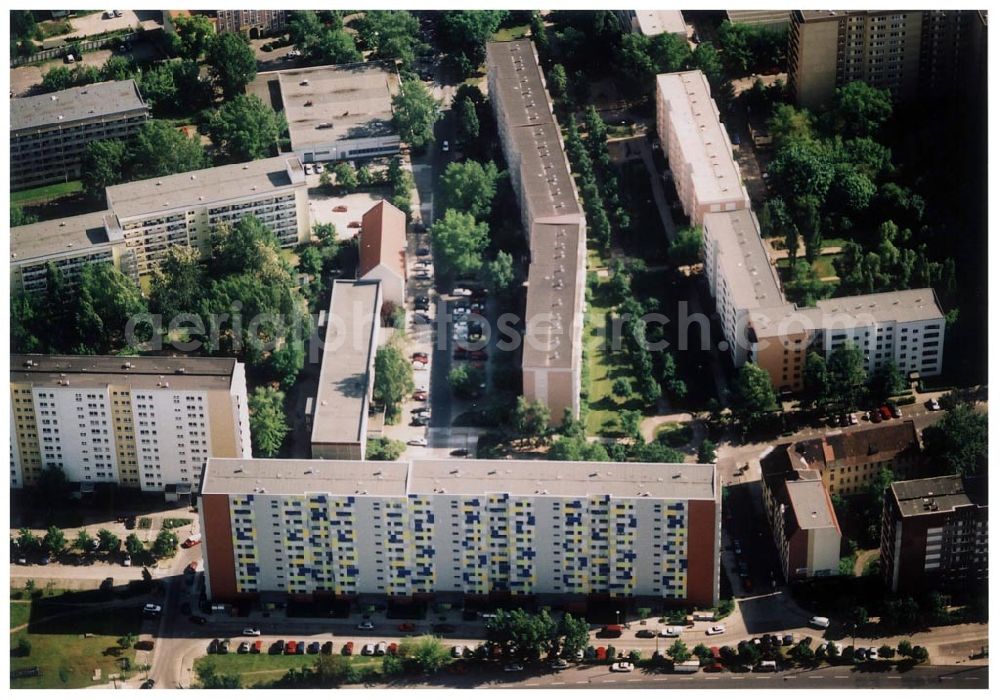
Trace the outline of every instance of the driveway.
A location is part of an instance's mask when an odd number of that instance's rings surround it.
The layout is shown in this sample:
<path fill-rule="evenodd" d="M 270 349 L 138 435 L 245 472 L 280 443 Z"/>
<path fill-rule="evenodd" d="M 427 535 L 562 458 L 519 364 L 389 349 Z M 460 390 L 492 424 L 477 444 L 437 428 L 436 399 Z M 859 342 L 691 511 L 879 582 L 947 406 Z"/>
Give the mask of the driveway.
<path fill-rule="evenodd" d="M 153 30 L 162 26 L 162 12 L 157 10 L 121 10 L 122 17 L 105 18 L 103 10 L 81 17 L 74 17 L 70 21 L 74 31 L 67 35 L 79 38 L 101 34 L 107 32 L 124 29 L 134 29 L 138 24 L 147 30 Z M 60 45 L 62 37 L 54 37 L 50 40 L 53 46 Z M 46 47 L 50 47 L 47 40 Z"/>

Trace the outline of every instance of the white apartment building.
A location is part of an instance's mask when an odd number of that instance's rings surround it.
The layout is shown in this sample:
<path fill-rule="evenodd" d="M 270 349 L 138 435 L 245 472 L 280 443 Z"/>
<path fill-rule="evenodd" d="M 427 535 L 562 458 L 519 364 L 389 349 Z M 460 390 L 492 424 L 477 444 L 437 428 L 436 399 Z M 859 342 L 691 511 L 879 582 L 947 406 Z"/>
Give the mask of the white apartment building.
<path fill-rule="evenodd" d="M 735 365 L 740 366 L 746 361 L 750 346 L 747 336 L 749 313 L 753 309 L 776 306 L 785 303 L 777 273 L 769 259 L 759 232 L 759 226 L 755 215 L 749 208 L 731 212 L 706 214 L 702 222 L 704 270 L 710 293 L 714 298 L 729 351 Z"/>
<path fill-rule="evenodd" d="M 109 483 L 145 491 L 193 490 L 199 482 L 204 463 L 210 456 L 250 457 L 251 449 L 246 384 L 243 365 L 233 359 L 91 356 L 11 355 L 11 482 L 14 487 L 31 486 L 44 468 L 61 467 L 70 482 L 86 485 Z"/>
<path fill-rule="evenodd" d="M 310 222 L 305 174 L 298 157 L 280 156 L 273 158 L 223 166 L 112 186 L 106 190 L 108 208 L 112 216 L 108 235 L 123 236 L 127 249 L 134 251 L 138 275 L 150 275 L 171 245 L 186 245 L 197 249 L 207 256 L 211 251 L 211 236 L 222 225 L 234 225 L 247 216 L 254 216 L 273 231 L 283 247 L 293 247 L 310 239 Z"/>
<path fill-rule="evenodd" d="M 228 601 L 271 593 L 348 596 L 379 594 L 406 599 L 448 593 L 477 597 L 500 591 L 515 595 L 644 597 L 710 607 L 718 601 L 720 519 L 720 492 L 714 465 L 462 460 L 391 462 L 212 459 L 205 470 L 199 506 L 209 598 Z"/>
<path fill-rule="evenodd" d="M 567 409 L 576 417 L 580 408 L 584 290 L 586 279 L 586 223 L 542 72 L 531 40 L 487 43 L 488 92 L 495 112 L 501 145 L 520 207 L 523 228 L 528 237 L 530 254 L 522 364 L 523 394 L 529 399 L 548 406 L 553 424 L 560 424 Z"/>
<path fill-rule="evenodd" d="M 699 70 L 657 75 L 657 130 L 662 148 L 668 162 L 678 196 L 685 212 L 693 225 L 700 225 L 706 213 L 727 212 L 750 208 L 750 199 L 733 156 L 730 138 L 720 120 L 718 109 L 712 97 L 706 76 Z"/>

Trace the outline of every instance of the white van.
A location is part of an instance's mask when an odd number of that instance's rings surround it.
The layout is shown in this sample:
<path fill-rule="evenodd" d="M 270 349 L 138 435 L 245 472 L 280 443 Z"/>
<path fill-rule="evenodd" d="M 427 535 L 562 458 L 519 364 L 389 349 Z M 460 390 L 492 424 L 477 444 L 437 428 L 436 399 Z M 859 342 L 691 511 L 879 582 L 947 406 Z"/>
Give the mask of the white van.
<path fill-rule="evenodd" d="M 816 628 L 822 629 L 826 629 L 830 626 L 830 621 L 828 617 L 813 616 L 809 621 L 809 625 Z"/>
<path fill-rule="evenodd" d="M 762 660 L 757 666 L 755 670 L 759 672 L 777 672 L 777 665 L 775 661 L 771 660 Z"/>

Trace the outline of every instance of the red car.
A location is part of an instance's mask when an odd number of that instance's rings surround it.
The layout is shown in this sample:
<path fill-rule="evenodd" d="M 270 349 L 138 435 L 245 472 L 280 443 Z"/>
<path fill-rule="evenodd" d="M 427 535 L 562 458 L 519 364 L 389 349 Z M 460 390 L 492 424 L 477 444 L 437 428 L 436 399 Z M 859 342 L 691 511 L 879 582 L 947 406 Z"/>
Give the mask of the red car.
<path fill-rule="evenodd" d="M 724 670 L 722 664 L 716 661 L 704 667 L 704 672 L 721 672 Z"/>
<path fill-rule="evenodd" d="M 394 656 L 398 653 L 398 644 L 395 642 L 393 642 L 388 645 L 387 652 L 389 655 Z"/>
<path fill-rule="evenodd" d="M 201 535 L 193 535 L 184 541 L 181 546 L 183 548 L 190 548 L 201 543 Z"/>
<path fill-rule="evenodd" d="M 398 630 L 404 632 L 410 632 L 416 629 L 414 623 L 403 623 L 398 626 Z"/>
<path fill-rule="evenodd" d="M 413 400 L 418 401 L 427 401 L 428 397 L 427 392 L 423 391 L 416 391 L 413 395 Z"/>
<path fill-rule="evenodd" d="M 892 414 L 891 409 L 886 405 L 882 405 L 878 410 L 884 420 L 889 420 L 892 418 Z"/>
<path fill-rule="evenodd" d="M 342 649 L 342 654 L 346 656 L 351 656 L 353 653 L 354 645 L 352 641 L 347 641 L 349 642 L 345 643 Z"/>
<path fill-rule="evenodd" d="M 340 213 L 347 212 L 347 207 L 343 205 L 340 205 L 333 207 L 333 211 L 336 212 Z"/>
<path fill-rule="evenodd" d="M 420 361 L 426 363 L 428 362 L 428 357 L 427 353 L 421 352 L 414 352 L 411 358 L 415 361 Z"/>
<path fill-rule="evenodd" d="M 297 645 L 295 640 L 291 640 L 286 643 L 284 651 L 285 655 L 293 655 L 296 653 L 296 649 Z"/>
<path fill-rule="evenodd" d="M 258 654 L 262 653 L 262 644 L 263 644 L 261 640 L 256 640 L 251 647 L 251 653 Z"/>
<path fill-rule="evenodd" d="M 361 228 L 362 225 L 360 221 L 352 221 L 348 224 L 348 228 Z"/>

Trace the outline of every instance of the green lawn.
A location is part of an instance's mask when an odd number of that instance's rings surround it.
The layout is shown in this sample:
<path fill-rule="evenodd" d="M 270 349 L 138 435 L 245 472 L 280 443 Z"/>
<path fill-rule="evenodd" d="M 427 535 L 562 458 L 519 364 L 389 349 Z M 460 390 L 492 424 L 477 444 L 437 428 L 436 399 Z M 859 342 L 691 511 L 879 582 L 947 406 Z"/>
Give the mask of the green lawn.
<path fill-rule="evenodd" d="M 27 623 L 30 618 L 31 608 L 30 601 L 10 601 L 10 627 L 13 629 Z"/>
<path fill-rule="evenodd" d="M 619 416 L 621 411 L 632 409 L 641 410 L 643 406 L 638 398 L 625 403 L 611 391 L 615 378 L 622 376 L 631 377 L 631 368 L 617 361 L 613 353 L 609 353 L 606 346 L 607 316 L 610 306 L 605 297 L 609 284 L 603 280 L 596 289 L 588 309 L 586 325 L 584 331 L 587 347 L 589 378 L 588 412 L 586 420 L 586 430 L 588 435 L 620 436 L 622 432 Z"/>
<path fill-rule="evenodd" d="M 195 671 L 209 664 L 213 665 L 217 674 L 238 674 L 244 686 L 249 687 L 278 680 L 291 668 L 312 667 L 318 655 L 268 655 L 265 648 L 265 654 L 241 654 L 231 653 L 224 655 L 206 655 L 195 662 Z M 380 657 L 350 657 L 353 664 L 363 667 L 381 668 L 382 662 Z M 335 649 L 339 650 L 339 645 L 335 640 Z"/>
<path fill-rule="evenodd" d="M 665 444 L 670 447 L 677 448 L 685 446 L 691 440 L 692 432 L 690 425 L 678 423 L 667 423 L 658 427 L 656 434 L 656 438 Z"/>
<path fill-rule="evenodd" d="M 18 204 L 39 203 L 56 199 L 82 192 L 83 188 L 82 180 L 74 180 L 69 182 L 55 183 L 30 189 L 11 192 L 10 197 L 11 204 Z"/>
<path fill-rule="evenodd" d="M 530 26 L 528 25 L 521 25 L 512 27 L 502 28 L 495 33 L 493 37 L 493 41 L 509 41 L 523 38 L 529 34 Z"/>
<path fill-rule="evenodd" d="M 42 670 L 39 677 L 10 680 L 13 689 L 65 689 L 85 687 L 94 684 L 93 678 L 94 669 L 101 668 L 102 682 L 106 682 L 109 674 L 119 672 L 116 639 L 128 632 L 139 633 L 141 629 L 141 613 L 138 608 L 121 608 L 112 615 L 101 611 L 83 612 L 76 616 L 69 616 L 30 625 L 28 629 L 11 635 L 12 648 L 22 636 L 31 642 L 31 653 L 25 657 L 11 657 L 11 669 L 37 666 Z M 11 603 L 12 621 L 15 606 L 27 608 L 27 604 Z M 134 661 L 134 651 L 129 651 L 126 656 Z"/>
<path fill-rule="evenodd" d="M 839 256 L 835 255 L 821 255 L 814 261 L 813 266 L 814 270 L 820 278 L 829 277 L 836 277 L 837 273 L 833 265 L 833 261 Z M 783 258 L 776 261 L 776 267 L 785 275 L 789 267 L 789 258 Z"/>

